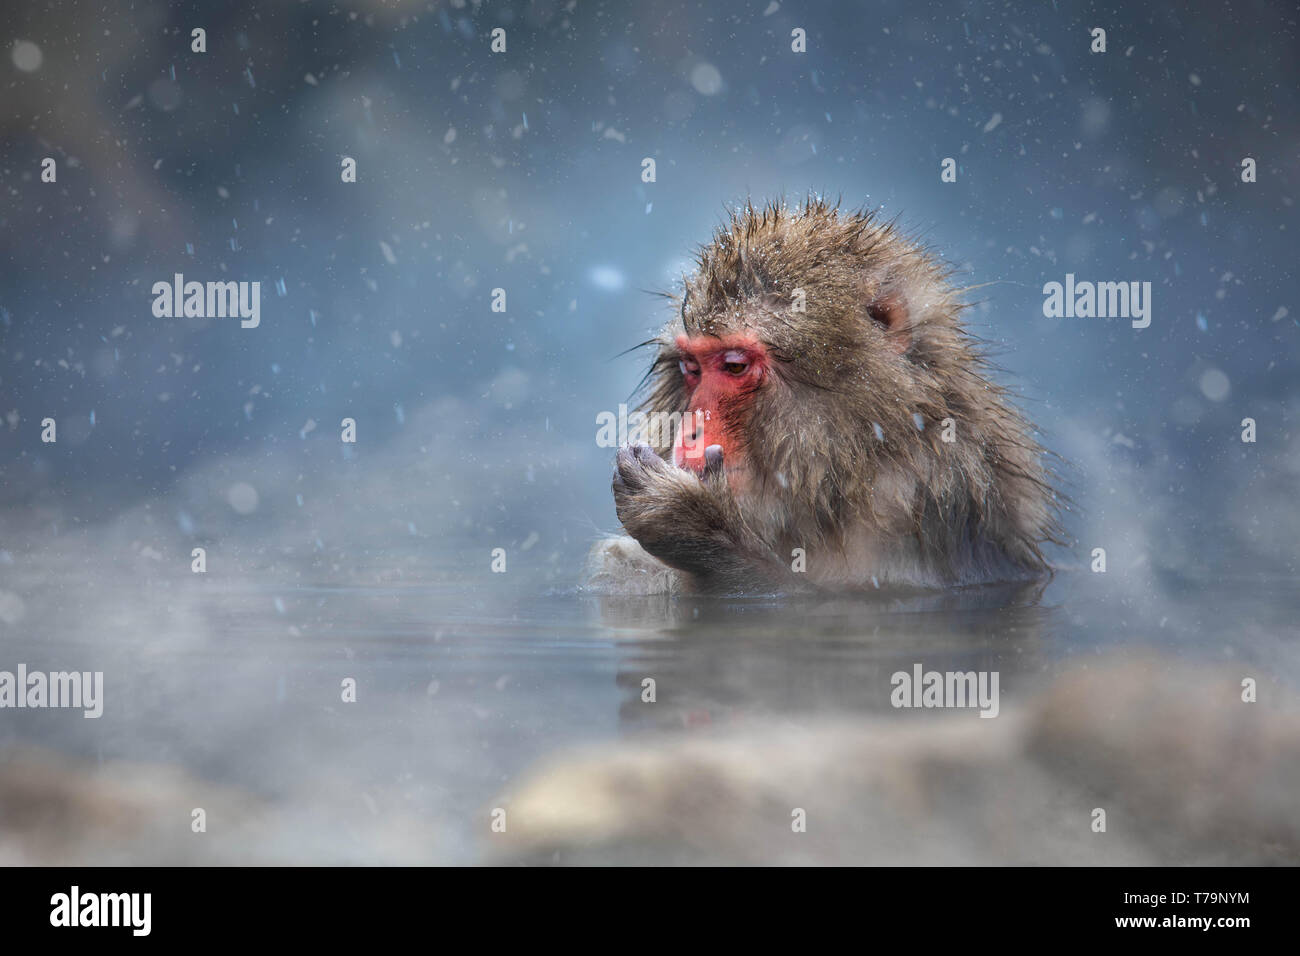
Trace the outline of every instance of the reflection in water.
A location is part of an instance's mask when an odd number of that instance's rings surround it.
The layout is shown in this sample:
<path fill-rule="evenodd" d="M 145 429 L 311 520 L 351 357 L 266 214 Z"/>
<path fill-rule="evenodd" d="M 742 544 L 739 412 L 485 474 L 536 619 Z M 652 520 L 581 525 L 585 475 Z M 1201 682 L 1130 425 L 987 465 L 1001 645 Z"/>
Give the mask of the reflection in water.
<path fill-rule="evenodd" d="M 916 664 L 948 671 L 999 671 L 1002 687 L 1021 692 L 1043 667 L 1043 637 L 1049 627 L 1053 609 L 1040 604 L 1046 581 L 965 588 L 941 592 L 912 591 L 821 599 L 809 598 L 735 600 L 676 597 L 593 597 L 593 615 L 600 625 L 622 635 L 617 681 L 627 694 L 619 713 L 625 724 L 665 728 L 723 724 L 767 716 L 854 714 L 890 710 L 891 675 Z M 645 701 L 645 679 L 654 679 L 654 706 Z"/>
<path fill-rule="evenodd" d="M 21 619 L 5 632 L 3 668 L 104 670 L 106 711 L 99 721 L 55 711 L 5 711 L 0 730 L 0 820 L 26 821 L 20 829 L 0 822 L 0 859 L 10 862 L 148 862 L 803 861 L 1040 861 L 1151 862 L 1182 840 L 1077 845 L 1073 829 L 1099 799 L 1086 786 L 1105 784 L 1116 807 L 1130 791 L 1166 801 L 1169 779 L 1150 769 L 1153 739 L 1209 775 L 1188 783 L 1217 794 L 1218 749 L 1202 752 L 1175 731 L 1194 722 L 1174 703 L 1212 698 L 1248 673 L 1258 678 L 1266 728 L 1256 749 L 1258 793 L 1236 794 L 1235 805 L 1261 807 L 1251 823 L 1221 812 L 1243 838 L 1230 845 L 1203 833 L 1193 857 L 1266 858 L 1257 846 L 1292 847 L 1286 832 L 1264 841 L 1250 827 L 1271 825 L 1294 800 L 1269 771 L 1300 739 L 1275 706 L 1295 695 L 1294 586 L 1273 576 L 1228 582 L 1165 580 L 1139 594 L 1122 576 L 1064 573 L 1043 584 L 814 599 L 608 598 L 501 575 L 464 581 L 462 571 L 408 565 L 339 585 L 319 568 L 283 557 L 251 572 L 199 580 L 184 568 L 99 563 L 83 575 L 70 557 L 57 569 L 23 566 L 8 586 L 22 595 Z M 1002 696 L 999 718 L 890 707 L 891 674 L 918 665 L 938 671 L 998 671 Z M 1216 669 L 1179 678 L 1168 705 L 1145 702 L 1143 687 L 1167 670 L 1146 660 L 1168 650 Z M 791 846 L 755 836 L 777 815 L 786 834 L 790 803 L 817 812 L 817 837 Z M 1098 689 L 1061 699 L 1062 683 L 1103 665 L 1111 676 Z M 207 806 L 221 839 L 192 840 L 188 821 L 194 806 Z M 490 831 L 492 807 L 508 810 L 509 836 Z M 1100 714 L 1133 715 L 1130 726 L 1097 725 Z M 1092 783 L 1069 776 L 1087 755 Z M 346 679 L 356 680 L 356 703 L 342 700 Z M 654 679 L 654 702 L 642 699 L 646 678 Z"/>

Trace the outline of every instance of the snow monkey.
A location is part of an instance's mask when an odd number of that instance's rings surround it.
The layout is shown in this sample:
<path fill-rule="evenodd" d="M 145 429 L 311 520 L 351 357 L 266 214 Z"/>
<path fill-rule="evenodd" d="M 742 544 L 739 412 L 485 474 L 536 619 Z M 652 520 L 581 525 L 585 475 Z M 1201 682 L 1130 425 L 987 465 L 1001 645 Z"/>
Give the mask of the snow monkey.
<path fill-rule="evenodd" d="M 617 516 L 630 537 L 598 542 L 589 565 L 592 587 L 619 591 L 682 590 L 723 593 L 858 589 L 894 585 L 937 587 L 1029 578 L 1050 573 L 1043 545 L 1061 542 L 1057 498 L 1032 426 L 988 377 L 987 361 L 961 325 L 958 293 L 949 283 L 950 268 L 868 210 L 849 213 L 812 197 L 799 207 L 779 203 L 735 209 L 698 256 L 673 320 L 652 345 L 658 351 L 646 378 L 643 409 L 681 424 L 619 451 L 612 479 Z"/>

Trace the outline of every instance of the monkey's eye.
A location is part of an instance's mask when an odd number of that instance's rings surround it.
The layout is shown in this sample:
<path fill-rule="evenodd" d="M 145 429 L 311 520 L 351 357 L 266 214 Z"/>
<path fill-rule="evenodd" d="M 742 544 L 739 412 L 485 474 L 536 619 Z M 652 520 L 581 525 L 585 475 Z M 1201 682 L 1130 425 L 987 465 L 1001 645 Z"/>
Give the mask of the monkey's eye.
<path fill-rule="evenodd" d="M 699 363 L 691 360 L 683 359 L 679 361 L 679 367 L 683 375 L 687 377 L 700 373 L 700 367 Z"/>
<path fill-rule="evenodd" d="M 726 373 L 733 375 L 742 375 L 748 370 L 749 364 L 747 357 L 743 352 L 733 350 L 725 353 L 723 357 L 723 368 Z"/>

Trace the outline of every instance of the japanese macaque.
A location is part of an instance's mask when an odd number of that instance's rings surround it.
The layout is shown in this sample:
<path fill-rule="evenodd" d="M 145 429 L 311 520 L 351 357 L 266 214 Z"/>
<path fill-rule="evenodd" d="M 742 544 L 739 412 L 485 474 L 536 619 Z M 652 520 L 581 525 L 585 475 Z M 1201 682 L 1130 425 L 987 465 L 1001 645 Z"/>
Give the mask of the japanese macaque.
<path fill-rule="evenodd" d="M 725 593 L 842 590 L 899 585 L 938 587 L 1034 577 L 1050 571 L 1042 546 L 1060 542 L 1056 496 L 1031 424 L 1009 403 L 1006 391 L 986 378 L 986 362 L 958 320 L 962 307 L 944 264 L 869 212 L 845 212 L 813 198 L 800 207 L 738 208 L 698 255 L 698 270 L 686 282 L 677 315 L 656 341 L 643 409 L 651 420 L 681 420 L 676 429 L 651 429 L 650 443 L 625 446 L 617 455 L 612 486 L 618 518 L 630 537 L 605 540 L 593 548 L 590 572 L 593 588 L 620 591 L 686 590 Z"/>

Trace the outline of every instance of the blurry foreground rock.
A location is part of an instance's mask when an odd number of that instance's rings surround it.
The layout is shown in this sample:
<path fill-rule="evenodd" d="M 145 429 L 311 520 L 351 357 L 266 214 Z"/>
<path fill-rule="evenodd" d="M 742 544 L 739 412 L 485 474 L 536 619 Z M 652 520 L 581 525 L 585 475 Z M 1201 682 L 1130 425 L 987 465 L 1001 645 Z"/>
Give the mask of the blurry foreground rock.
<path fill-rule="evenodd" d="M 253 811 L 253 801 L 236 791 L 203 786 L 177 769 L 154 765 L 106 764 L 102 769 L 43 749 L 11 747 L 0 751 L 0 865 L 111 865 L 143 862 L 176 864 L 195 863 L 212 858 L 209 835 L 191 833 L 191 811 L 202 807 L 211 823 L 247 820 Z"/>
<path fill-rule="evenodd" d="M 1025 864 L 1109 865 L 1295 863 L 1300 860 L 1300 711 L 1270 702 L 1242 703 L 1238 674 L 1180 668 L 1158 660 L 1113 661 L 1070 671 L 1028 706 L 985 720 L 968 713 L 935 717 L 913 712 L 849 723 L 749 728 L 722 736 L 633 741 L 552 762 L 521 783 L 507 803 L 509 827 L 496 844 L 499 861 L 536 863 Z M 1106 832 L 1092 832 L 1094 808 L 1106 811 Z M 806 833 L 792 830 L 795 809 L 806 812 Z"/>
<path fill-rule="evenodd" d="M 414 816 L 398 792 L 358 791 L 326 767 L 294 797 L 269 801 L 162 766 L 83 761 L 32 748 L 0 747 L 0 865 L 421 863 L 468 862 L 559 864 L 1279 864 L 1300 862 L 1300 709 L 1279 704 L 1279 689 L 1266 686 L 1258 703 L 1241 702 L 1240 673 L 1190 668 L 1157 659 L 1111 660 L 1070 669 L 1037 698 L 988 720 L 966 712 L 902 711 L 833 722 L 750 724 L 723 733 L 633 734 L 614 746 L 551 757 L 494 805 L 507 808 L 507 832 L 485 834 L 486 812 L 471 823 L 464 812 Z M 191 811 L 206 810 L 208 832 L 191 832 Z M 1095 808 L 1105 810 L 1106 832 L 1092 831 Z M 797 810 L 806 816 L 806 833 L 791 829 Z M 454 834 L 482 833 L 476 848 Z"/>
<path fill-rule="evenodd" d="M 17 866 L 374 864 L 413 864 L 427 862 L 437 847 L 435 826 L 406 814 L 384 812 L 366 799 L 361 807 L 329 801 L 324 783 L 314 787 L 313 795 L 276 803 L 264 802 L 238 789 L 218 786 L 191 776 L 181 769 L 162 765 L 107 762 L 100 766 L 34 747 L 0 747 L 0 865 Z M 194 808 L 205 810 L 207 832 L 195 833 L 190 826 Z"/>

